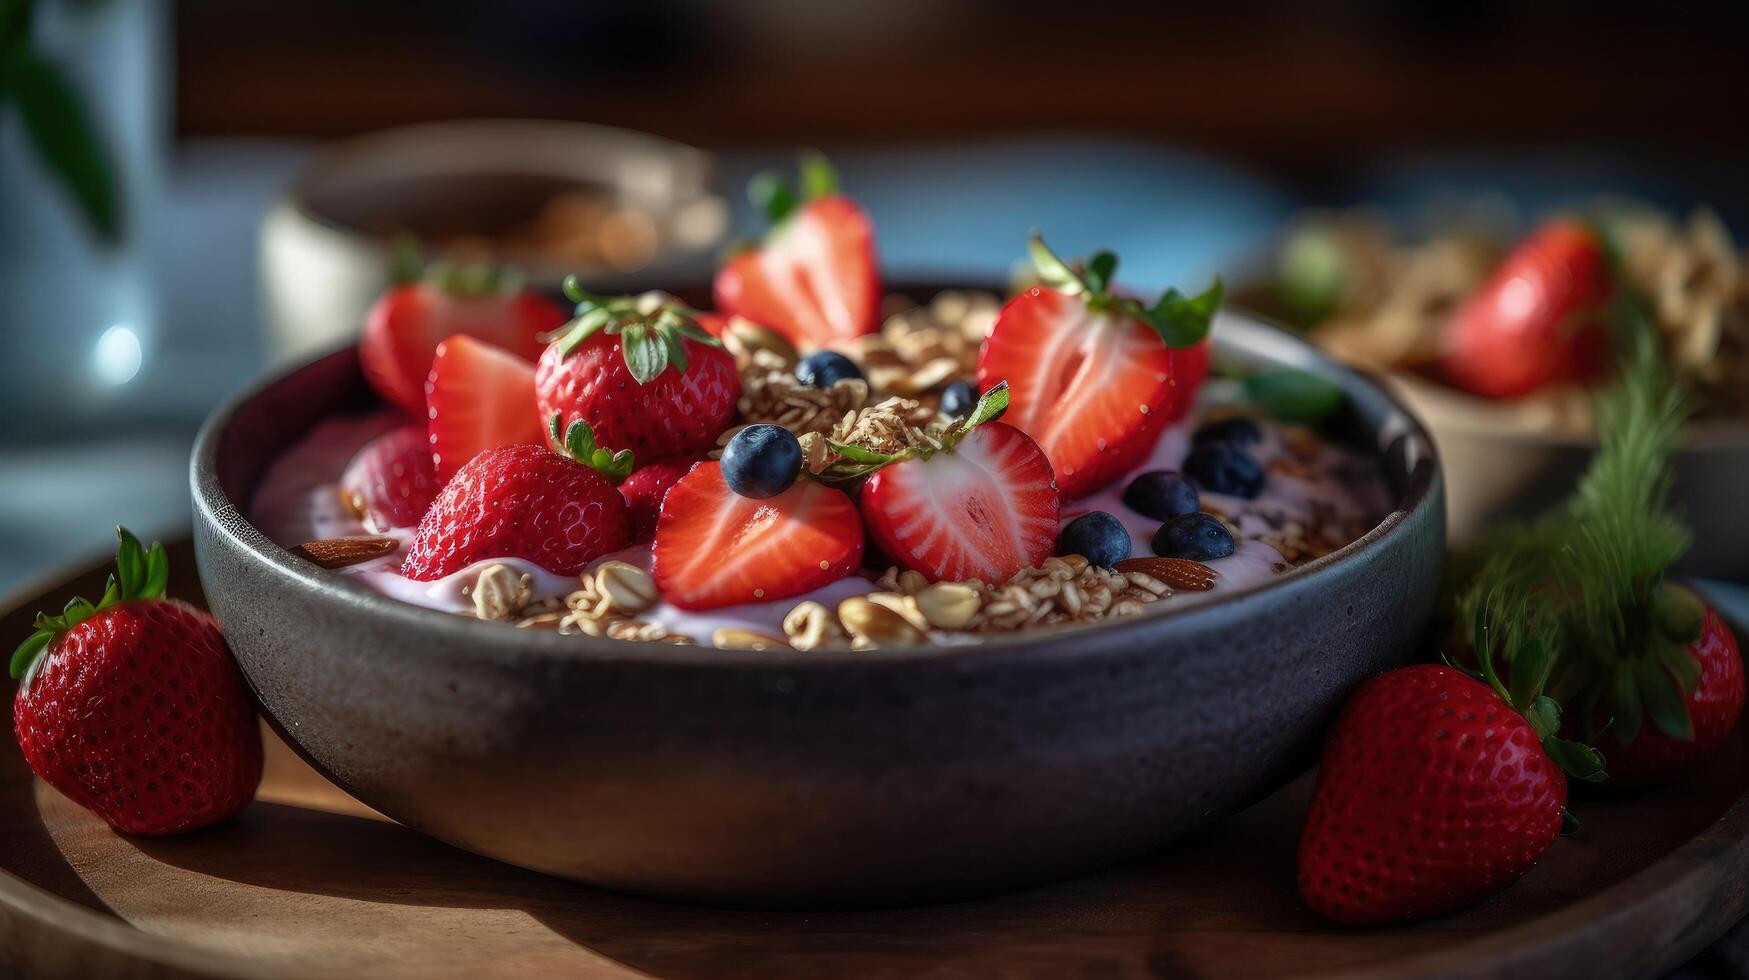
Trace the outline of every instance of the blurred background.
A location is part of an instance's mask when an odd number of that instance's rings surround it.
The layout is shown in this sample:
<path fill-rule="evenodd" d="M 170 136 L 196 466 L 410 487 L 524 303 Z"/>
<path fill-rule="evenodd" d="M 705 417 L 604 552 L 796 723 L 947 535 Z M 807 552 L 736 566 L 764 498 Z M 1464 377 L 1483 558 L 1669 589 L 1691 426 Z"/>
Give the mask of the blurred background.
<path fill-rule="evenodd" d="M 1126 279 L 1147 288 L 1245 273 L 1299 208 L 1373 202 L 1404 218 L 1481 196 L 1517 216 L 1618 193 L 1683 211 L 1705 203 L 1741 243 L 1749 216 L 1749 4 L 1228 3 L 1192 12 L 1157 3 L 1065 4 L 1012 0 L 754 0 L 607 4 L 569 0 L 271 3 L 266 0 L 0 0 L 0 491 L 0 589 L 108 547 L 115 522 L 167 537 L 187 524 L 186 449 L 205 412 L 276 361 L 343 340 L 386 273 L 385 238 L 397 231 L 528 258 L 541 276 L 570 265 L 613 287 L 704 281 L 723 242 L 755 228 L 740 188 L 757 169 L 790 164 L 802 144 L 826 150 L 873 217 L 888 274 L 1001 281 L 1036 226 L 1065 254 L 1109 246 L 1124 255 Z M 390 137 L 358 137 L 406 125 L 487 117 L 603 124 L 660 136 L 563 127 L 420 129 Z"/>

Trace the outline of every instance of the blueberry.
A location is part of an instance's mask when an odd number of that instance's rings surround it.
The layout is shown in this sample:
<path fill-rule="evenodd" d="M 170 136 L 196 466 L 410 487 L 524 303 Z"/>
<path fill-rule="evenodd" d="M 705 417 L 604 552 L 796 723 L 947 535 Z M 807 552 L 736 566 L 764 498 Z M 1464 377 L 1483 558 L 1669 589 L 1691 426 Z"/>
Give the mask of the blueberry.
<path fill-rule="evenodd" d="M 1200 497 L 1194 486 L 1177 471 L 1160 470 L 1145 472 L 1136 477 L 1124 491 L 1122 500 L 1131 509 L 1146 516 L 1162 521 L 1184 514 L 1200 511 Z"/>
<path fill-rule="evenodd" d="M 1194 446 L 1184 464 L 1184 472 L 1206 491 L 1249 499 L 1259 495 L 1265 483 L 1265 472 L 1255 458 L 1239 445 L 1231 442 L 1213 441 Z"/>
<path fill-rule="evenodd" d="M 1075 518 L 1062 529 L 1057 550 L 1058 555 L 1079 554 L 1095 566 L 1110 567 L 1131 556 L 1132 542 L 1127 528 L 1114 516 L 1102 511 L 1093 511 Z"/>
<path fill-rule="evenodd" d="M 940 401 L 940 410 L 943 415 L 952 418 L 963 418 L 970 414 L 979 399 L 979 393 L 970 381 L 963 379 L 954 380 L 943 392 Z"/>
<path fill-rule="evenodd" d="M 802 455 L 797 437 L 786 428 L 775 424 L 762 423 L 745 426 L 733 437 L 723 451 L 721 465 L 724 478 L 730 489 L 738 495 L 755 499 L 771 497 L 786 491 L 796 480 L 801 469 Z"/>
<path fill-rule="evenodd" d="M 1231 534 L 1222 522 L 1210 514 L 1198 512 L 1180 515 L 1165 522 L 1152 538 L 1152 548 L 1158 556 L 1204 561 L 1222 558 L 1234 553 L 1235 543 Z"/>
<path fill-rule="evenodd" d="M 841 379 L 863 379 L 864 375 L 852 359 L 833 351 L 818 351 L 801 359 L 796 365 L 795 376 L 805 385 L 825 389 Z"/>
<path fill-rule="evenodd" d="M 1236 416 L 1204 424 L 1195 431 L 1192 437 L 1192 446 L 1201 445 L 1210 442 L 1228 442 L 1242 447 L 1256 445 L 1263 440 L 1262 430 L 1254 419 L 1243 416 Z"/>

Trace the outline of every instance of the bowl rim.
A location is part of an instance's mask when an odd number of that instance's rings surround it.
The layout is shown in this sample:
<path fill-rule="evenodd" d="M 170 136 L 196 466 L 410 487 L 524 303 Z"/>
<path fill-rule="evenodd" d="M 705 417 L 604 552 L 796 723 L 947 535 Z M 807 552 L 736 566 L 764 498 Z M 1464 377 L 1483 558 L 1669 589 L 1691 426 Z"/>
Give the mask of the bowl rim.
<path fill-rule="evenodd" d="M 356 356 L 353 344 L 266 374 L 225 399 L 209 416 L 197 434 L 189 463 L 195 520 L 237 553 L 266 568 L 284 588 L 301 590 L 378 618 L 383 624 L 407 631 L 437 631 L 476 656 L 506 659 L 531 657 L 792 672 L 898 664 L 986 665 L 1055 656 L 1066 640 L 1098 637 L 1103 644 L 1130 639 L 1159 643 L 1162 628 L 1188 630 L 1208 622 L 1243 622 L 1273 600 L 1296 590 L 1314 589 L 1360 563 L 1397 547 L 1409 547 L 1411 519 L 1431 526 L 1444 545 L 1444 471 L 1435 442 L 1421 421 L 1386 387 L 1316 349 L 1290 331 L 1249 312 L 1227 308 L 1219 316 L 1223 331 L 1251 336 L 1257 344 L 1268 334 L 1287 345 L 1290 356 L 1273 358 L 1337 381 L 1351 398 L 1359 394 L 1380 410 L 1374 431 L 1375 455 L 1404 436 L 1412 440 L 1411 459 L 1427 462 L 1410 466 L 1400 498 L 1378 524 L 1340 549 L 1265 582 L 1187 608 L 1151 610 L 1107 622 L 1062 629 L 1027 630 L 973 643 L 882 648 L 877 654 L 851 650 L 728 650 L 705 644 L 662 644 L 507 628 L 503 624 L 435 611 L 390 597 L 298 557 L 265 537 L 248 519 L 219 482 L 217 458 L 224 431 L 243 406 L 300 373 L 328 360 Z"/>

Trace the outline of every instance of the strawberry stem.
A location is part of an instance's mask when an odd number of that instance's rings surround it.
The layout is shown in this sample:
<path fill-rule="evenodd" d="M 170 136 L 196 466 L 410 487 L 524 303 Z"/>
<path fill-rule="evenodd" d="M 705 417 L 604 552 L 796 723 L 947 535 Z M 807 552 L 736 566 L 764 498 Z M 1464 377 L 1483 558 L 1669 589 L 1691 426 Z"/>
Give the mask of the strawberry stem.
<path fill-rule="evenodd" d="M 655 291 L 635 296 L 602 297 L 586 292 L 573 274 L 564 280 L 564 291 L 576 304 L 576 317 L 562 329 L 557 341 L 560 357 L 568 357 L 587 340 L 600 332 L 620 336 L 622 353 L 627 367 L 639 384 L 648 384 L 670 366 L 683 375 L 690 363 L 684 342 L 688 340 L 712 346 L 722 345 L 698 324 L 696 312 Z"/>
<path fill-rule="evenodd" d="M 1142 322 L 1154 330 L 1168 347 L 1181 348 L 1196 345 L 1206 336 L 1223 299 L 1224 287 L 1219 277 L 1202 293 L 1190 297 L 1171 287 L 1163 291 L 1152 306 L 1145 306 L 1138 300 L 1112 293 L 1109 286 L 1119 260 L 1113 252 L 1101 250 L 1088 260 L 1085 273 L 1078 272 L 1047 246 L 1036 229 L 1029 237 L 1028 254 L 1043 284 L 1065 295 L 1086 297 L 1088 308 L 1095 311 L 1108 310 Z"/>
<path fill-rule="evenodd" d="M 629 450 L 612 451 L 596 444 L 596 438 L 592 428 L 585 420 L 578 418 L 564 428 L 561 415 L 556 412 L 549 421 L 549 430 L 555 449 L 578 462 L 591 467 L 612 481 L 618 482 L 630 474 L 634 467 L 633 453 Z"/>

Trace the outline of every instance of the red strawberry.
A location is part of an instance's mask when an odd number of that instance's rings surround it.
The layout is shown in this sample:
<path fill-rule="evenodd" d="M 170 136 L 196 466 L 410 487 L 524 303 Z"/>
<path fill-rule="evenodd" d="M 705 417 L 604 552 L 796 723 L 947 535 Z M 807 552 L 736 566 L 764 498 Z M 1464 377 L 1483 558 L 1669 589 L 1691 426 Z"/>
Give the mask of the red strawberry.
<path fill-rule="evenodd" d="M 1151 308 L 1105 290 L 1115 260 L 1108 252 L 1094 258 L 1085 277 L 1070 270 L 1034 236 L 1032 250 L 1047 285 L 1034 287 L 1013 299 L 999 314 L 981 351 L 978 372 L 980 388 L 1006 379 L 1012 392 L 1008 422 L 1030 434 L 1049 456 L 1064 500 L 1091 494 L 1145 460 L 1172 414 L 1178 394 L 1175 373 L 1178 358 L 1167 339 L 1186 347 L 1202 340 L 1221 297 L 1219 284 L 1199 297 L 1186 297 L 1170 289 Z"/>
<path fill-rule="evenodd" d="M 860 565 L 865 535 L 854 505 L 843 492 L 803 478 L 778 495 L 759 499 L 738 496 L 728 488 L 719 462 L 701 462 L 669 490 L 663 502 L 653 545 L 652 575 L 663 597 L 680 608 L 698 610 L 780 599 L 803 594 L 842 578 Z"/>
<path fill-rule="evenodd" d="M 586 422 L 574 422 L 564 437 L 565 452 L 535 445 L 515 445 L 486 450 L 473 458 L 450 480 L 418 526 L 401 571 L 415 581 L 431 581 L 490 558 L 521 557 L 556 575 L 576 575 L 598 556 L 624 548 L 629 542 L 629 523 L 624 499 L 612 481 L 629 474 L 632 460 L 627 452 L 610 457 L 605 449 L 597 449 Z"/>
<path fill-rule="evenodd" d="M 1489 686 L 1446 666 L 1423 665 L 1396 670 L 1367 682 L 1347 703 L 1325 745 L 1314 793 L 1299 847 L 1299 892 L 1311 910 L 1343 924 L 1375 924 L 1428 917 L 1469 905 L 1507 886 L 1528 871 L 1560 833 L 1567 790 L 1562 771 L 1540 741 L 1538 730 Z"/>
<path fill-rule="evenodd" d="M 620 484 L 619 489 L 627 504 L 632 542 L 642 542 L 650 540 L 655 531 L 662 503 L 669 490 L 697 463 L 697 459 L 688 457 L 660 461 L 638 468 Z"/>
<path fill-rule="evenodd" d="M 457 283 L 453 278 L 448 282 L 425 280 L 395 286 L 382 296 L 369 311 L 359 348 L 360 361 L 368 381 L 386 400 L 420 416 L 425 410 L 425 384 L 439 343 L 455 334 L 470 336 L 533 361 L 544 347 L 540 337 L 562 326 L 567 318 L 563 307 L 532 292 L 501 293 L 489 276 L 474 283 Z"/>
<path fill-rule="evenodd" d="M 1607 339 L 1597 321 L 1601 309 L 1615 292 L 1604 245 L 1590 228 L 1573 220 L 1554 220 L 1520 243 L 1482 286 L 1455 311 L 1445 331 L 1443 369 L 1447 378 L 1459 387 L 1490 399 L 1519 397 L 1553 382 L 1592 380 L 1608 362 Z"/>
<path fill-rule="evenodd" d="M 582 293 L 571 280 L 566 287 L 578 300 L 579 316 L 572 328 L 552 343 L 541 356 L 535 381 L 541 417 L 587 420 L 603 443 L 634 452 L 641 459 L 701 453 L 713 446 L 733 415 L 740 392 L 740 377 L 732 357 L 681 308 L 652 293 L 641 297 L 599 298 Z"/>
<path fill-rule="evenodd" d="M 438 491 L 439 486 L 433 463 L 428 430 L 423 426 L 409 425 L 390 430 L 367 443 L 351 460 L 341 478 L 341 493 L 348 507 L 360 516 L 369 530 L 380 533 L 393 529 L 416 526 Z"/>
<path fill-rule="evenodd" d="M 879 329 L 880 284 L 871 222 L 852 199 L 836 193 L 836 177 L 822 158 L 804 160 L 803 175 L 808 200 L 798 206 L 793 193 L 770 175 L 761 175 L 752 188 L 774 226 L 760 246 L 732 257 L 719 271 L 714 282 L 715 300 L 722 313 L 742 315 L 779 333 L 799 346 L 821 347 Z"/>
<path fill-rule="evenodd" d="M 1053 554 L 1059 530 L 1059 498 L 1050 463 L 1038 445 L 1022 431 L 1004 423 L 983 420 L 1001 412 L 990 406 L 999 386 L 979 402 L 965 426 L 947 435 L 944 451 L 886 464 L 872 475 L 860 493 L 859 504 L 871 535 L 892 560 L 933 580 L 1003 582 L 1024 568 L 1037 566 Z"/>
<path fill-rule="evenodd" d="M 1598 712 L 1615 712 L 1598 719 L 1609 723 L 1595 743 L 1608 762 L 1609 786 L 1638 787 L 1666 781 L 1708 753 L 1733 730 L 1741 714 L 1745 695 L 1744 669 L 1737 642 L 1730 629 L 1717 612 L 1677 585 L 1665 585 L 1663 589 L 1686 617 L 1699 616 L 1698 633 L 1692 629 L 1692 622 L 1679 628 L 1683 638 L 1695 636 L 1679 649 L 1669 648 L 1656 662 L 1649 656 L 1638 663 L 1653 664 L 1647 677 L 1645 665 L 1633 670 L 1643 678 L 1630 685 L 1640 691 L 1639 700 L 1646 706 L 1643 720 L 1614 703 Z M 1647 686 L 1657 684 L 1664 696 L 1655 700 Z M 1661 714 L 1656 706 L 1667 706 L 1668 714 Z"/>
<path fill-rule="evenodd" d="M 429 446 L 438 479 L 447 482 L 462 466 L 483 450 L 505 446 L 545 443 L 542 415 L 537 408 L 534 365 L 511 353 L 464 335 L 448 339 L 438 346 L 426 387 Z"/>
<path fill-rule="evenodd" d="M 24 758 L 39 777 L 122 832 L 163 836 L 203 827 L 231 816 L 253 799 L 262 772 L 262 747 L 253 701 L 213 618 L 187 604 L 162 598 L 169 562 L 162 546 L 154 544 L 148 553 L 130 533 L 119 529 L 118 570 L 97 606 L 75 598 L 60 616 L 37 618 L 38 629 L 12 657 L 12 675 L 23 678 L 14 701 L 14 727 Z"/>
<path fill-rule="evenodd" d="M 1208 374 L 1211 357 L 1211 342 L 1206 338 L 1191 346 L 1173 349 L 1173 377 L 1176 387 L 1168 417 L 1168 423 L 1176 423 L 1189 415 L 1195 407 L 1199 391 Z"/>

